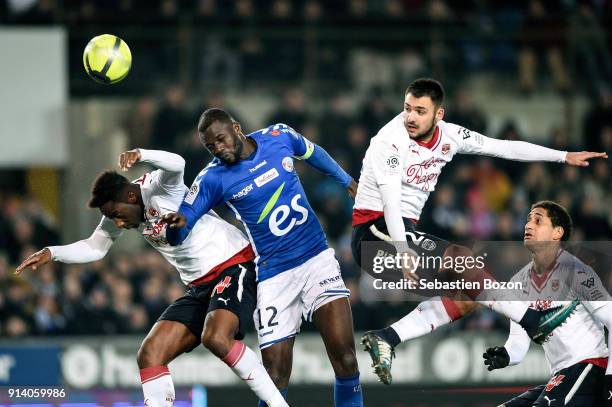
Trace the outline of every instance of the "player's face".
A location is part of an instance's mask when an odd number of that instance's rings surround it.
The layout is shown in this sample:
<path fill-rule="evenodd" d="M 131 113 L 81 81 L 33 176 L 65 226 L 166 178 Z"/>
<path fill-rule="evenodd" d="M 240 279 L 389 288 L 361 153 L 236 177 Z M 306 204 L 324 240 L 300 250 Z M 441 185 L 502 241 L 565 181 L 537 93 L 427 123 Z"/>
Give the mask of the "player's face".
<path fill-rule="evenodd" d="M 419 140 L 430 136 L 433 132 L 438 120 L 442 119 L 444 113 L 444 109 L 435 105 L 429 96 L 416 97 L 410 93 L 405 95 L 404 108 L 404 125 L 410 137 L 414 140 Z"/>
<path fill-rule="evenodd" d="M 123 229 L 128 229 L 137 228 L 142 221 L 143 214 L 141 206 L 135 203 L 117 202 L 109 201 L 99 208 L 103 215 L 112 220 L 113 220 L 116 226 Z"/>
<path fill-rule="evenodd" d="M 239 161 L 243 148 L 243 143 L 238 134 L 239 125 L 236 123 L 227 123 L 216 121 L 208 128 L 204 135 L 200 134 L 201 139 L 204 145 L 215 157 L 228 164 L 233 164 Z"/>
<path fill-rule="evenodd" d="M 524 246 L 529 247 L 539 244 L 536 242 L 545 242 L 558 241 L 562 238 L 563 231 L 562 227 L 554 227 L 547 212 L 544 208 L 535 208 L 529 213 L 524 232 Z"/>

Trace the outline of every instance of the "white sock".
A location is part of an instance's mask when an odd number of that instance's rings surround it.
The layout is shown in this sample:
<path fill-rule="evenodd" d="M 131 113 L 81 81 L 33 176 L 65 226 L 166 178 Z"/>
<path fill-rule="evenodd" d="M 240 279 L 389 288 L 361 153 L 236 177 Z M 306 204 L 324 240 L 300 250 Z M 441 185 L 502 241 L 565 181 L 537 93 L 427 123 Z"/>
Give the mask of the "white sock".
<path fill-rule="evenodd" d="M 172 380 L 167 366 L 156 366 L 154 367 L 145 368 L 140 370 L 141 381 L 143 389 L 145 407 L 172 407 L 175 397 L 175 392 Z"/>
<path fill-rule="evenodd" d="M 243 380 L 259 398 L 267 403 L 271 407 L 288 407 L 288 405 L 275 385 L 269 376 L 263 365 L 255 353 L 240 341 L 235 341 L 230 351 L 222 360 L 231 368 L 233 372 Z"/>
<path fill-rule="evenodd" d="M 485 300 L 477 299 L 477 302 L 493 310 L 498 313 L 502 314 L 506 316 L 515 322 L 519 323 L 527 311 L 529 307 L 529 302 L 519 301 L 509 301 L 505 300 L 501 301 L 491 300 Z"/>
<path fill-rule="evenodd" d="M 398 335 L 402 342 L 425 335 L 433 331 L 439 327 L 450 323 L 452 320 L 444 306 L 440 297 L 435 297 L 420 303 L 413 311 L 390 326 Z"/>

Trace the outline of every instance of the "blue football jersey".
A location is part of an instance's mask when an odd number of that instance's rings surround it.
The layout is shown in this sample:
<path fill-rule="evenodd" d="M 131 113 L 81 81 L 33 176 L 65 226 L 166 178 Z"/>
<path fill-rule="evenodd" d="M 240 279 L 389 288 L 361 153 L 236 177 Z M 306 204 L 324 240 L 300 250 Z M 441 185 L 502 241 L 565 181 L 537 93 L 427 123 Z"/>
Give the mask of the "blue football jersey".
<path fill-rule="evenodd" d="M 316 146 L 286 124 L 277 124 L 247 135 L 258 144 L 256 151 L 247 158 L 229 166 L 216 157 L 196 178 L 178 211 L 187 217 L 187 226 L 178 230 L 180 241 L 185 238 L 198 218 L 217 205 L 225 202 L 244 224 L 256 255 L 255 261 L 259 282 L 302 264 L 329 247 L 321 225 L 307 199 L 299 178 L 294 169 L 294 158 L 308 159 Z"/>

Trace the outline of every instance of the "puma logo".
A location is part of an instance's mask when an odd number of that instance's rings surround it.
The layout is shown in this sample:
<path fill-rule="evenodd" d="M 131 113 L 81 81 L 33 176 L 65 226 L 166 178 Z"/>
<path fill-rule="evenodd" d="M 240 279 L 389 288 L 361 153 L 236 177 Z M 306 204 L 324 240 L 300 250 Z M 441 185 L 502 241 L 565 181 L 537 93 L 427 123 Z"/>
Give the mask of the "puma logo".
<path fill-rule="evenodd" d="M 548 402 L 548 406 L 550 407 L 552 402 L 557 399 L 549 399 L 549 397 L 548 396 L 544 396 L 544 399 Z"/>
<path fill-rule="evenodd" d="M 224 302 L 225 306 L 228 306 L 229 299 L 225 299 L 220 297 L 217 298 L 219 302 L 220 301 Z"/>

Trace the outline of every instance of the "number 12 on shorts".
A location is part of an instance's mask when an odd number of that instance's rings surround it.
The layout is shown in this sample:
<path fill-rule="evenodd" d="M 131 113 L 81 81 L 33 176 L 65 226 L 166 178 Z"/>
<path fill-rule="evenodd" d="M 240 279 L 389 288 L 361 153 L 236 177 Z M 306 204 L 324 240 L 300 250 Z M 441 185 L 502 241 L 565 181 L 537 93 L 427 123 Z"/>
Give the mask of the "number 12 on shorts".
<path fill-rule="evenodd" d="M 257 310 L 257 314 L 259 323 L 258 326 L 258 330 L 261 331 L 267 328 L 271 328 L 280 324 L 276 320 L 277 315 L 278 311 L 277 311 L 276 307 L 270 306 L 266 307 L 263 313 L 264 315 L 264 319 L 262 319 L 262 311 L 259 307 Z M 268 318 L 267 319 L 267 325 L 265 326 L 263 322 L 267 314 Z"/>

